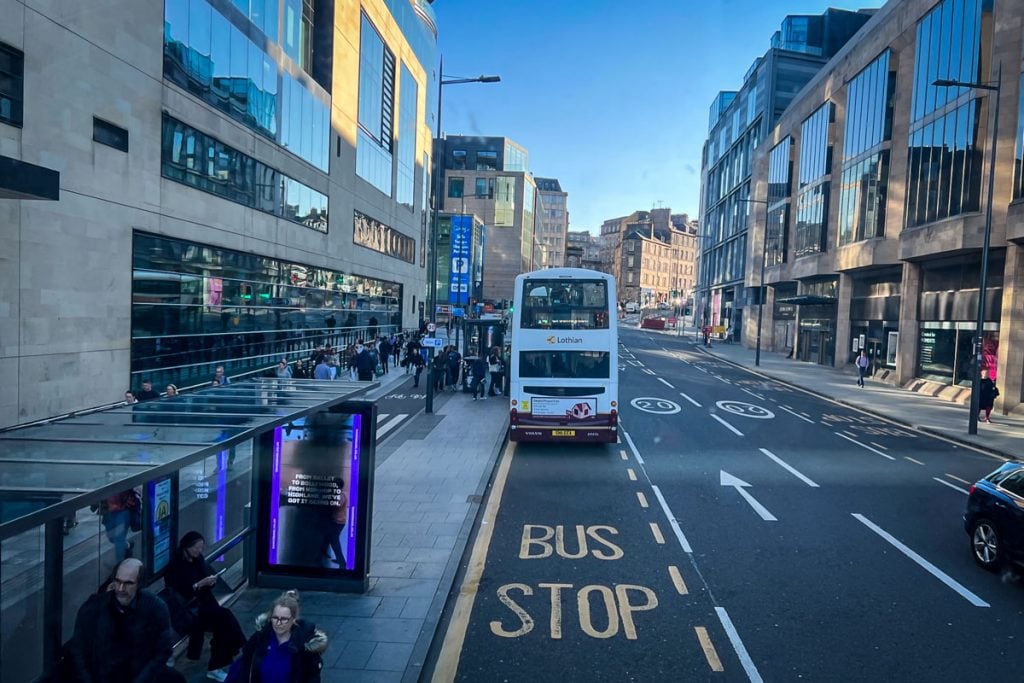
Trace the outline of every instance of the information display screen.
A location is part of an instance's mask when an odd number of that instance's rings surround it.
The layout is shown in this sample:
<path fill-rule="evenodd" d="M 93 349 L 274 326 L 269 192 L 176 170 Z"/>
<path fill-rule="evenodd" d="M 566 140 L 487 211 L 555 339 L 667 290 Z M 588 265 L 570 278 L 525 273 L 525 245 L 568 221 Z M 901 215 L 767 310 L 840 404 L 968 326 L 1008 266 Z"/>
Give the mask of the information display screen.
<path fill-rule="evenodd" d="M 365 573 L 365 539 L 368 524 L 366 468 L 364 460 L 367 443 L 368 411 L 319 412 L 277 428 L 261 440 L 261 539 L 258 562 L 261 571 L 278 574 L 330 577 L 361 575 Z"/>
<path fill-rule="evenodd" d="M 151 550 L 148 564 L 154 576 L 162 572 L 169 562 L 171 553 L 176 542 L 175 515 L 171 514 L 176 508 L 174 497 L 174 485 L 171 477 L 165 477 L 148 482 L 147 489 L 149 531 L 150 541 L 148 545 Z"/>

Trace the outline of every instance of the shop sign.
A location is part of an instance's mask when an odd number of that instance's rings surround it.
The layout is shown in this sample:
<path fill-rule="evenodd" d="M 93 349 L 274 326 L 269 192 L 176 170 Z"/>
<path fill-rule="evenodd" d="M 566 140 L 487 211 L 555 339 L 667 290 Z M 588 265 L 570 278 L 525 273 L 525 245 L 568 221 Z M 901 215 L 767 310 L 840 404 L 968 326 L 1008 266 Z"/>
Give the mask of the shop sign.
<path fill-rule="evenodd" d="M 410 263 L 415 263 L 415 240 L 388 226 L 358 211 L 354 211 L 353 238 L 354 243 L 394 258 Z"/>

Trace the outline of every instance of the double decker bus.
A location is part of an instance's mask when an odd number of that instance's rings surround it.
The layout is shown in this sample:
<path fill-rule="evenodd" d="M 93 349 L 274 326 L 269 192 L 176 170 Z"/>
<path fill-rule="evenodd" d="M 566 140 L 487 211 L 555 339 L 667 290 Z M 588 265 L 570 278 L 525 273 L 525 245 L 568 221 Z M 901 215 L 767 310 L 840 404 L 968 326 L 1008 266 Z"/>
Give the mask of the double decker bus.
<path fill-rule="evenodd" d="M 512 441 L 587 442 L 614 443 L 617 439 L 618 403 L 617 314 L 614 276 L 586 269 L 554 268 L 522 274 L 516 277 L 511 330 L 511 361 L 509 365 L 510 437 Z"/>

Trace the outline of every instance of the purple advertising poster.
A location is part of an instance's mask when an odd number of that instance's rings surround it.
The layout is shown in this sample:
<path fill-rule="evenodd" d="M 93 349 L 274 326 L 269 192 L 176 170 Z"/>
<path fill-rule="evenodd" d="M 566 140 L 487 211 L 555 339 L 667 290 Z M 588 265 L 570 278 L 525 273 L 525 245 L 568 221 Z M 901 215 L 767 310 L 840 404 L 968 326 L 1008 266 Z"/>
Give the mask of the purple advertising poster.
<path fill-rule="evenodd" d="M 361 429 L 361 416 L 343 413 L 321 412 L 293 422 L 275 431 L 271 479 L 269 521 L 270 536 L 268 562 L 273 565 L 344 571 L 355 569 L 356 537 L 359 523 L 358 504 L 359 441 Z"/>

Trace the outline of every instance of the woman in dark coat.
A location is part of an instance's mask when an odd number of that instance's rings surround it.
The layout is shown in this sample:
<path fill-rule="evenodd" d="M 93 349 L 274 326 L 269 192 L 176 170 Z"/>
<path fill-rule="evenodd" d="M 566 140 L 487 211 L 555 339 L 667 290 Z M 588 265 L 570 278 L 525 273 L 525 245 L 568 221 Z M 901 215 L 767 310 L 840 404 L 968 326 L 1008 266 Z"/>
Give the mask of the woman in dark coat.
<path fill-rule="evenodd" d="M 216 573 L 204 559 L 205 540 L 201 534 L 191 530 L 183 536 L 168 565 L 165 576 L 165 585 L 179 594 L 185 602 L 194 601 L 198 608 L 198 614 L 190 632 L 187 655 L 190 659 L 198 660 L 201 654 L 206 631 L 212 633 L 210 659 L 208 665 L 210 679 L 222 681 L 226 678 L 227 669 L 245 642 L 245 636 L 237 620 L 230 610 L 220 606 L 212 590 L 217 580 Z"/>
<path fill-rule="evenodd" d="M 994 400 L 998 397 L 999 392 L 993 380 L 988 377 L 988 372 L 987 368 L 982 368 L 980 372 L 981 376 L 980 384 L 979 419 L 981 419 L 981 412 L 983 412 L 985 422 L 990 423 L 990 415 L 994 405 Z"/>
<path fill-rule="evenodd" d="M 327 646 L 327 636 L 313 624 L 300 619 L 299 596 L 297 591 L 291 590 L 281 595 L 273 604 L 269 612 L 257 618 L 257 631 L 244 646 L 241 657 L 232 665 L 227 681 L 231 683 L 319 683 L 322 664 L 321 656 Z"/>

